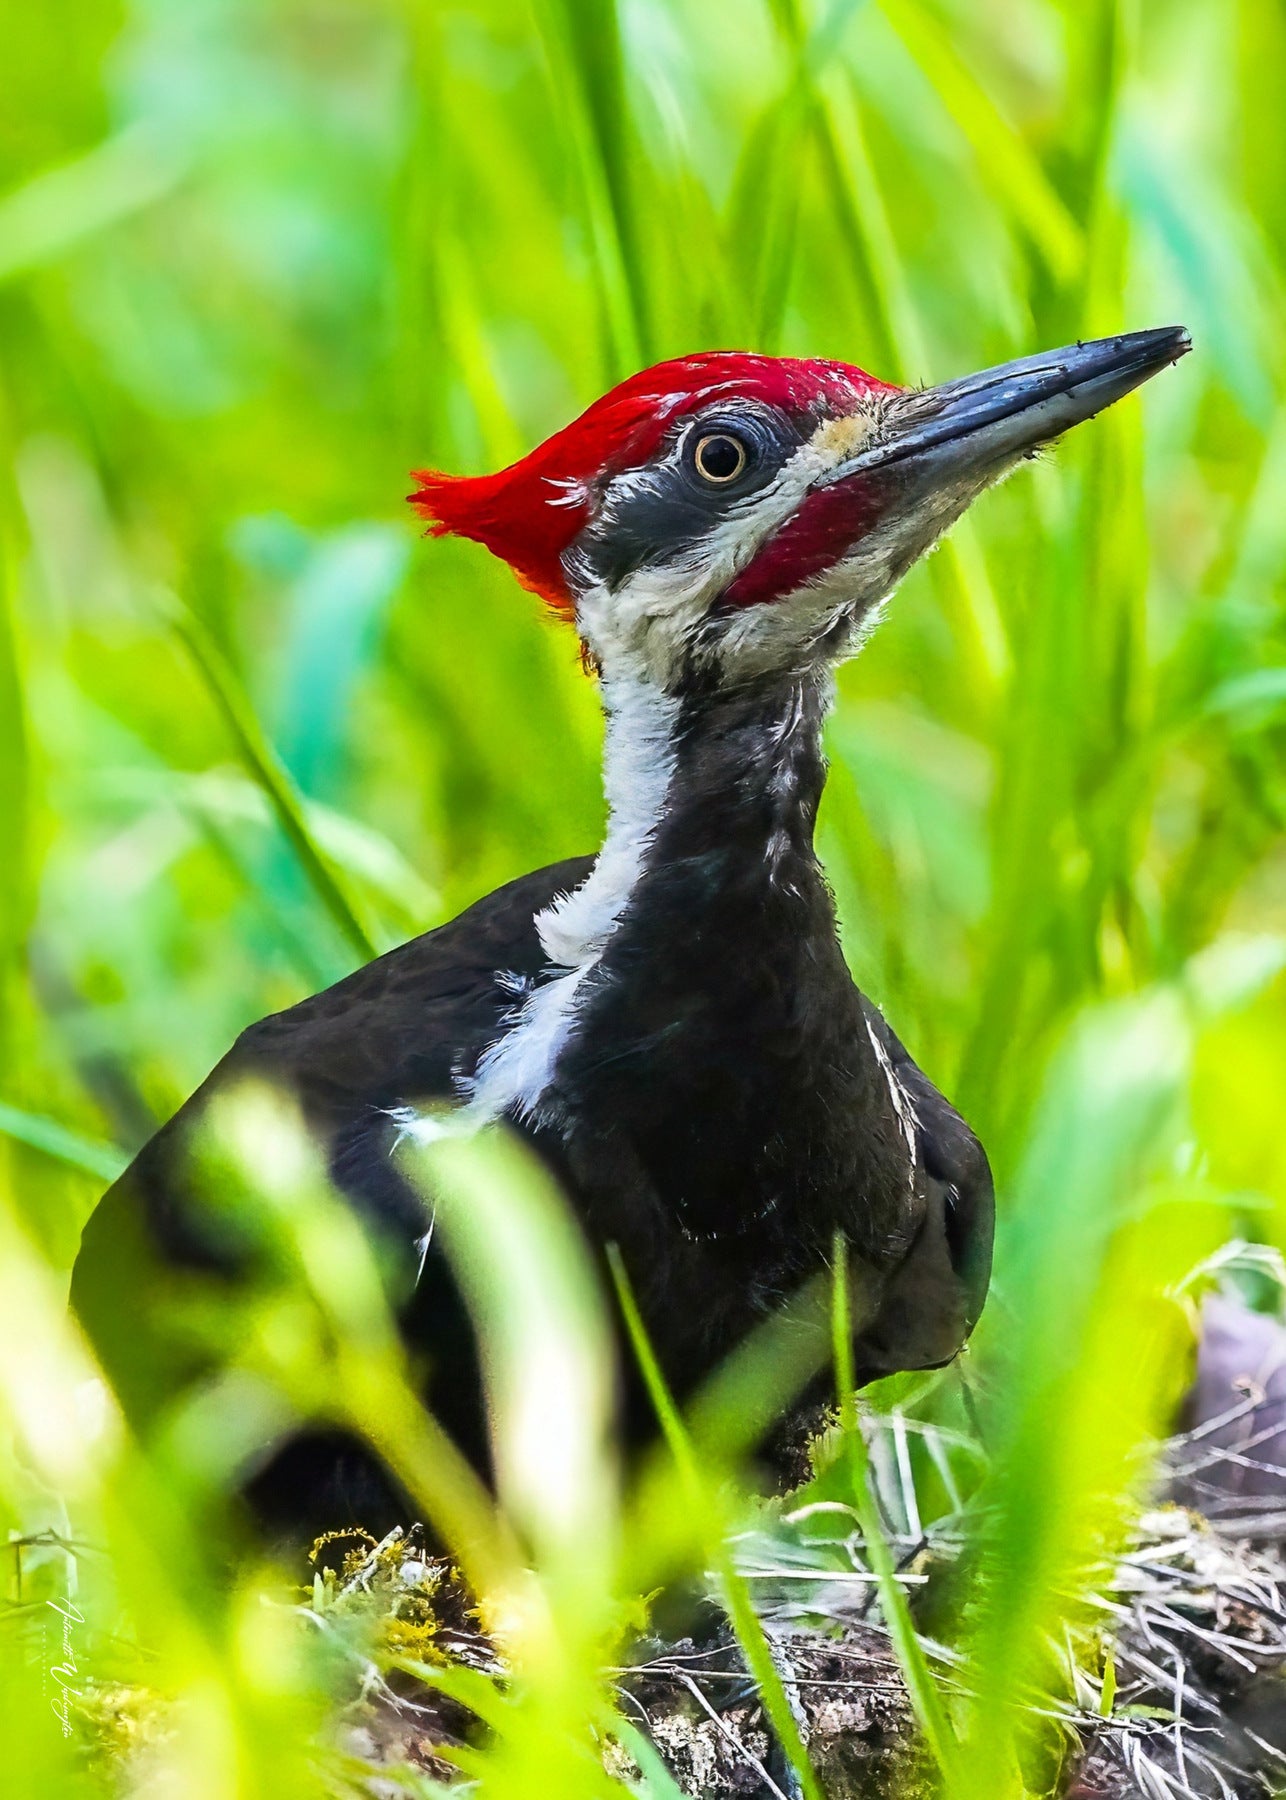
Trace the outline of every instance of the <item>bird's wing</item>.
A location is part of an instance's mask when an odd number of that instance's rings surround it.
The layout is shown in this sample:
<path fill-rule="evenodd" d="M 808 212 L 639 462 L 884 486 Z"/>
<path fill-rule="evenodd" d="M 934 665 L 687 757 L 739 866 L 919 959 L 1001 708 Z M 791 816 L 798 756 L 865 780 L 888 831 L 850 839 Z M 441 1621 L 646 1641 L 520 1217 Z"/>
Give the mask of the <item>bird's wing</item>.
<path fill-rule="evenodd" d="M 321 993 L 249 1027 L 182 1109 L 146 1144 L 87 1221 L 72 1278 L 71 1303 L 110 1367 L 141 1405 L 174 1386 L 173 1345 L 161 1349 L 121 1331 L 124 1320 L 143 1331 L 147 1289 L 164 1285 L 175 1264 L 219 1276 L 238 1267 L 225 1220 L 205 1202 L 193 1173 L 192 1140 L 212 1100 L 244 1081 L 263 1080 L 291 1095 L 326 1154 L 333 1178 L 370 1225 L 409 1247 L 425 1228 L 422 1207 L 389 1158 L 396 1129 L 390 1110 L 455 1096 L 455 1076 L 472 1068 L 515 1004 L 515 985 L 545 966 L 534 917 L 557 896 L 584 881 L 594 859 L 572 859 L 518 879 L 480 900 L 452 921 L 380 957 Z"/>
<path fill-rule="evenodd" d="M 888 1289 L 877 1317 L 858 1351 L 872 1377 L 893 1368 L 932 1367 L 952 1359 L 972 1330 L 982 1309 L 990 1279 L 994 1225 L 994 1188 L 986 1152 L 967 1123 L 912 1059 L 877 1007 L 863 996 L 868 1021 L 884 1047 L 892 1073 L 911 1105 L 925 1212 L 917 1239 Z"/>

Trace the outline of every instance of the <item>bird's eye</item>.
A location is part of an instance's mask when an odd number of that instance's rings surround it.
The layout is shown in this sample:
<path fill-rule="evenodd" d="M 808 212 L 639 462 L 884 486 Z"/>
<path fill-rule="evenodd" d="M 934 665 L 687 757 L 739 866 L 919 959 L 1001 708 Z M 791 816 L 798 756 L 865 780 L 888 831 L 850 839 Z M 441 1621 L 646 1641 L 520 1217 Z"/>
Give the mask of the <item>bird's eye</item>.
<path fill-rule="evenodd" d="M 741 439 L 727 432 L 705 434 L 697 443 L 693 454 L 696 471 L 705 481 L 718 485 L 725 485 L 737 479 L 746 469 L 749 459 L 748 449 Z"/>

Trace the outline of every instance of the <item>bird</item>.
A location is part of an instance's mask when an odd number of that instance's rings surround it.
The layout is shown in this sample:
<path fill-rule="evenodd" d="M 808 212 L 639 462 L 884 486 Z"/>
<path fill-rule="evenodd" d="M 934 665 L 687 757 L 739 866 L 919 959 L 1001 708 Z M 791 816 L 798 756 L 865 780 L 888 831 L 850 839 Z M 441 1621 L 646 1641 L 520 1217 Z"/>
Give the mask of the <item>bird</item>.
<path fill-rule="evenodd" d="M 979 495 L 1030 456 L 1184 355 L 1191 341 L 1181 326 L 1081 342 L 928 387 L 901 387 L 843 362 L 716 350 L 683 355 L 631 375 L 512 466 L 479 477 L 419 472 L 411 499 L 430 530 L 480 543 L 574 630 L 603 706 L 606 831 L 600 849 L 512 880 L 456 917 L 243 1032 L 206 1081 L 144 1147 L 88 1219 L 72 1278 L 71 1303 L 128 1413 L 154 1419 L 182 1358 L 149 1331 L 139 1255 L 161 1270 L 236 1270 L 237 1250 L 192 1172 L 193 1138 L 213 1099 L 248 1077 L 273 1083 L 297 1104 L 340 1196 L 403 1272 L 396 1313 L 430 1408 L 480 1469 L 489 1457 L 476 1349 L 466 1307 L 393 1151 L 408 1121 L 451 1113 L 465 1128 L 502 1122 L 526 1141 L 561 1185 L 595 1255 L 617 1246 L 663 1374 L 682 1398 L 787 1295 L 828 1266 L 838 1231 L 870 1297 L 852 1344 L 858 1381 L 948 1365 L 967 1342 L 985 1302 L 992 1260 L 994 1197 L 988 1159 L 974 1132 L 914 1060 L 848 969 L 814 832 L 827 769 L 822 737 L 839 664 L 863 646 L 902 578 Z M 265 1446 L 245 1485 L 253 1515 L 271 1533 L 399 1523 L 408 1502 L 366 1449 L 319 1425 Z M 625 1378 L 622 1432 L 633 1443 L 651 1429 Z"/>

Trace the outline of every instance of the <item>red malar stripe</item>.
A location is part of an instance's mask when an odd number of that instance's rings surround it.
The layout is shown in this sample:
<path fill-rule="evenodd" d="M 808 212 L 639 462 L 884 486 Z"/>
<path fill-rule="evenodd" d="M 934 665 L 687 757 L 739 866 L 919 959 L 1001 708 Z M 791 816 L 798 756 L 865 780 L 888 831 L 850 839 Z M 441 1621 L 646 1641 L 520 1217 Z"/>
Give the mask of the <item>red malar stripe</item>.
<path fill-rule="evenodd" d="M 844 559 L 875 522 L 883 503 L 863 476 L 854 476 L 811 492 L 791 519 L 764 545 L 723 594 L 724 604 L 737 607 L 768 603 L 781 598 L 813 580 Z"/>

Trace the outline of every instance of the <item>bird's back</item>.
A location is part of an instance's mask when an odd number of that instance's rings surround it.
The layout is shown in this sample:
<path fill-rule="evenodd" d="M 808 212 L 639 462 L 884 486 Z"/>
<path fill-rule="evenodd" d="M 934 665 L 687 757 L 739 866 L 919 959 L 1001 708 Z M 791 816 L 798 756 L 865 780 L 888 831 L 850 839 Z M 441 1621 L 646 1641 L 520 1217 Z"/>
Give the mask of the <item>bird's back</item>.
<path fill-rule="evenodd" d="M 281 1090 L 301 1111 L 335 1182 L 372 1232 L 392 1242 L 411 1265 L 414 1243 L 424 1230 L 422 1205 L 389 1158 L 396 1131 L 390 1110 L 454 1098 L 455 1079 L 496 1038 L 514 1001 L 508 977 L 534 976 L 544 961 L 534 920 L 542 909 L 585 878 L 593 858 L 576 858 L 530 873 L 482 898 L 452 921 L 385 954 L 323 991 L 248 1027 L 194 1094 L 142 1149 L 90 1215 L 72 1275 L 71 1302 L 128 1409 L 145 1419 L 177 1389 L 187 1372 L 182 1344 L 155 1334 L 160 1298 L 177 1269 L 236 1276 L 238 1260 L 223 1213 L 209 1205 L 193 1165 L 201 1127 L 212 1101 L 243 1083 L 259 1080 Z"/>

